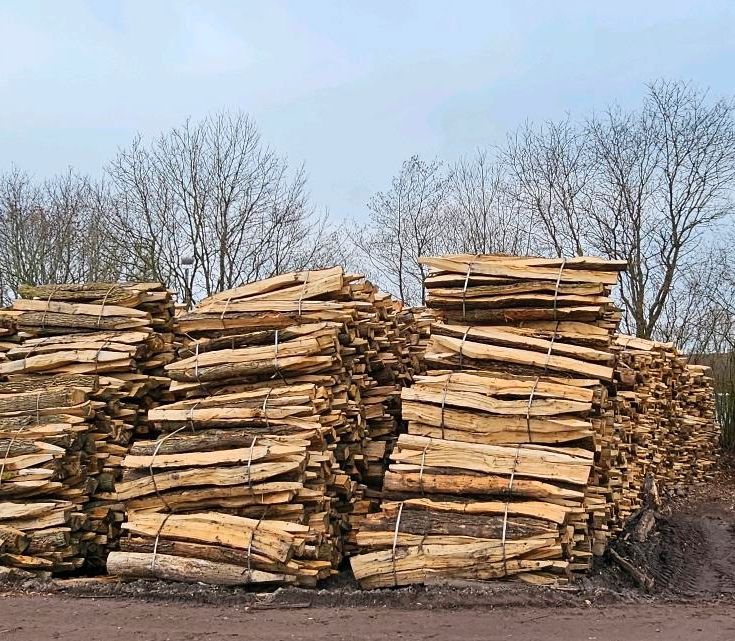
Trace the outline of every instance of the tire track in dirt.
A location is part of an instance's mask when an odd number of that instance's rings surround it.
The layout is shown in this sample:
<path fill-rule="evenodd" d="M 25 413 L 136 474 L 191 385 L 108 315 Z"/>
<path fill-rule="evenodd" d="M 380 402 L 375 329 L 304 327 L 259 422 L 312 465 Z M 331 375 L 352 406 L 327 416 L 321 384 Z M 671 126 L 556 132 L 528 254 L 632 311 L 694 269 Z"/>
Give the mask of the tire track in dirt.
<path fill-rule="evenodd" d="M 654 591 L 689 597 L 708 597 L 723 594 L 735 594 L 735 511 L 728 504 L 717 501 L 707 501 L 675 511 L 669 516 L 658 518 L 656 533 L 642 546 L 626 545 L 626 551 L 634 560 L 637 566 L 645 570 L 655 580 Z"/>

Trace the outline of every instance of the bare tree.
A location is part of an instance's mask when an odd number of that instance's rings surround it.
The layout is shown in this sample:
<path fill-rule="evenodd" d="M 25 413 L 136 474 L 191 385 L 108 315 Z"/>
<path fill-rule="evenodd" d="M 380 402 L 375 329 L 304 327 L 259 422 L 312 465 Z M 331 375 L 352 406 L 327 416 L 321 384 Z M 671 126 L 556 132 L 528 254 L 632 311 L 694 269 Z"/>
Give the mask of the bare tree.
<path fill-rule="evenodd" d="M 441 163 L 435 160 L 428 162 L 414 156 L 404 162 L 398 175 L 394 177 L 389 191 L 376 193 L 369 201 L 370 222 L 350 233 L 351 240 L 360 254 L 369 275 L 404 301 L 413 304 L 424 301 L 423 282 L 425 275 L 424 268 L 418 261 L 419 256 L 443 252 L 446 235 L 442 227 L 442 214 L 447 182 Z"/>
<path fill-rule="evenodd" d="M 688 353 L 697 354 L 717 353 L 730 351 L 735 345 L 735 290 L 732 283 L 733 268 L 727 251 L 720 247 L 707 249 L 692 267 L 678 275 L 656 330 L 655 339 L 673 342 Z"/>
<path fill-rule="evenodd" d="M 107 166 L 107 182 L 96 183 L 71 171 L 42 183 L 15 169 L 0 176 L 0 293 L 6 301 L 21 283 L 138 278 L 163 280 L 189 300 L 288 270 L 357 261 L 362 270 L 408 303 L 423 302 L 421 255 L 441 253 L 538 253 L 562 256 L 592 253 L 629 262 L 619 292 L 628 330 L 641 336 L 673 339 L 694 350 L 725 349 L 733 337 L 735 274 L 728 245 L 713 242 L 730 223 L 735 175 L 735 102 L 715 98 L 683 82 L 659 81 L 650 85 L 641 109 L 626 111 L 614 106 L 578 125 L 568 118 L 536 127 L 526 124 L 513 133 L 497 156 L 481 151 L 448 167 L 415 156 L 404 162 L 387 191 L 376 193 L 368 202 L 369 223 L 333 230 L 327 212 L 319 216 L 310 204 L 304 167 L 294 168 L 262 142 L 255 124 L 243 113 L 220 113 L 195 124 L 189 121 L 147 143 L 138 137 Z"/>
<path fill-rule="evenodd" d="M 524 218 L 525 213 L 518 206 L 514 198 L 510 197 L 501 165 L 490 158 L 486 150 L 478 150 L 474 156 L 462 158 L 451 167 L 448 178 L 447 195 L 443 215 L 448 236 L 448 249 L 456 253 L 484 254 L 491 253 L 523 253 L 527 246 L 527 222 Z"/>
<path fill-rule="evenodd" d="M 0 177 L 0 272 L 2 276 L 3 298 L 6 302 L 15 295 L 20 284 L 56 283 L 80 281 L 115 280 L 121 276 L 121 261 L 112 242 L 106 209 L 106 193 L 103 185 L 95 185 L 87 178 L 71 171 L 37 185 L 27 173 L 14 169 Z"/>
<path fill-rule="evenodd" d="M 246 115 L 221 113 L 197 123 L 189 122 L 162 135 L 147 147 L 138 137 L 128 149 L 121 151 L 107 169 L 115 194 L 115 217 L 121 241 L 129 252 L 128 268 L 131 274 L 163 280 L 178 290 L 188 301 L 278 273 L 310 265 L 317 256 L 325 226 L 325 217 L 315 216 L 309 204 L 304 167 L 290 172 L 288 162 L 263 144 L 256 126 Z M 181 264 L 186 256 L 190 265 Z"/>
<path fill-rule="evenodd" d="M 536 128 L 526 125 L 510 138 L 503 156 L 518 203 L 529 214 L 531 227 L 542 232 L 534 235 L 533 247 L 539 252 L 563 255 L 591 253 L 628 261 L 629 268 L 623 279 L 619 295 L 625 311 L 626 329 L 644 337 L 652 337 L 667 323 L 662 316 L 676 304 L 676 287 L 685 287 L 686 274 L 696 268 L 708 231 L 732 211 L 732 185 L 735 178 L 735 105 L 732 100 L 710 100 L 707 94 L 681 82 L 660 81 L 650 85 L 642 109 L 628 112 L 613 107 L 579 127 L 567 120 Z"/>
<path fill-rule="evenodd" d="M 678 290 L 679 297 L 683 298 L 682 313 L 689 307 L 699 310 L 699 322 L 686 323 L 686 317 L 677 320 L 677 325 L 686 325 L 688 329 L 687 341 L 680 343 L 687 346 L 690 353 L 700 354 L 733 352 L 735 348 L 735 257 L 732 252 L 732 243 L 735 239 L 735 232 L 731 232 L 721 237 L 707 251 L 697 269 L 692 271 L 688 276 L 684 291 Z"/>
<path fill-rule="evenodd" d="M 549 122 L 536 129 L 528 123 L 509 136 L 502 154 L 502 159 L 509 178 L 510 193 L 514 196 L 518 207 L 527 216 L 530 246 L 544 254 L 565 255 L 583 255 L 585 246 L 586 226 L 591 205 L 589 189 L 592 176 L 592 167 L 584 134 L 568 119 L 557 123 Z"/>
<path fill-rule="evenodd" d="M 708 101 L 707 95 L 683 83 L 660 81 L 649 86 L 649 93 L 642 110 L 636 113 L 625 113 L 618 109 L 610 109 L 602 117 L 591 120 L 587 128 L 596 171 L 594 186 L 595 207 L 591 210 L 586 246 L 590 251 L 628 261 L 629 269 L 622 282 L 621 296 L 631 328 L 641 337 L 654 336 L 666 309 L 672 305 L 676 284 L 686 282 L 688 272 L 696 269 L 702 255 L 698 251 L 708 229 L 732 210 L 732 182 L 735 177 L 735 140 L 734 103 L 726 100 Z"/>

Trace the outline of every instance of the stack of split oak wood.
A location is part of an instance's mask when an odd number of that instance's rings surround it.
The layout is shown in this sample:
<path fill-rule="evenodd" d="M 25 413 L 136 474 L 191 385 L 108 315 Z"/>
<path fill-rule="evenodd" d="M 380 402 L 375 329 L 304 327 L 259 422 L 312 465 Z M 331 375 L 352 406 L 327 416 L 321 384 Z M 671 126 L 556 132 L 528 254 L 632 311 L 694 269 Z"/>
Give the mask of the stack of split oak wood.
<path fill-rule="evenodd" d="M 623 264 L 586 257 L 567 260 L 461 255 L 427 259 L 428 310 L 405 309 L 360 276 L 334 269 L 286 274 L 217 294 L 176 319 L 170 294 L 159 283 L 58 285 L 27 288 L 0 320 L 0 566 L 54 573 L 105 565 L 112 575 L 227 584 L 293 584 L 311 586 L 334 572 L 344 554 L 351 554 L 355 576 L 365 588 L 457 579 L 482 579 L 513 576 L 532 582 L 563 581 L 571 571 L 584 570 L 640 504 L 644 476 L 654 473 L 661 489 L 708 477 L 714 464 L 715 425 L 711 380 L 705 367 L 687 364 L 671 345 L 613 335 L 620 317 L 609 296 Z"/>
<path fill-rule="evenodd" d="M 352 559 L 352 568 L 362 587 L 371 588 L 452 579 L 480 579 L 511 576 L 534 582 L 559 581 L 571 570 L 588 568 L 595 541 L 608 535 L 606 511 L 612 491 L 607 473 L 614 427 L 608 389 L 614 381 L 614 359 L 610 344 L 620 316 L 609 294 L 625 264 L 586 257 L 566 260 L 462 255 L 423 259 L 430 272 L 426 280 L 428 305 L 444 319 L 433 326 L 425 358 L 429 371 L 402 393 L 403 417 L 408 423 L 408 433 L 400 436 L 385 477 L 383 511 L 365 517 L 355 539 L 363 552 Z"/>
<path fill-rule="evenodd" d="M 107 551 L 115 546 L 123 516 L 122 504 L 101 498 L 122 474 L 121 464 L 136 428 L 146 432 L 146 411 L 162 400 L 168 381 L 163 368 L 175 358 L 172 330 L 173 306 L 171 295 L 158 283 L 88 283 L 21 288 L 21 294 L 32 298 L 16 300 L 3 314 L 17 327 L 16 344 L 7 351 L 0 367 L 4 383 L 0 384 L 0 497 L 0 525 L 23 533 L 12 547 L 5 541 L 1 563 L 19 567 L 59 572 L 75 569 L 87 561 L 92 566 L 103 567 Z"/>
<path fill-rule="evenodd" d="M 337 367 L 332 356 L 317 365 L 324 374 L 321 379 L 334 384 L 345 408 L 347 422 L 341 429 L 336 455 L 340 465 L 351 477 L 379 485 L 382 475 L 382 462 L 387 443 L 394 439 L 399 415 L 400 389 L 410 383 L 417 356 L 411 346 L 420 343 L 420 325 L 409 310 L 402 310 L 392 298 L 359 275 L 345 273 L 340 266 L 332 269 L 289 273 L 221 293 L 204 300 L 193 312 L 181 318 L 178 326 L 180 333 L 192 338 L 182 356 L 195 357 L 195 350 L 203 348 L 202 341 L 220 339 L 214 348 L 233 347 L 231 336 L 259 336 L 258 329 L 271 332 L 260 339 L 279 359 L 279 368 L 283 369 L 279 347 L 289 336 L 283 330 L 304 324 L 327 323 L 338 338 Z M 300 356 L 291 359 L 298 375 Z M 172 391 L 181 392 L 185 385 L 172 385 Z M 276 381 L 283 378 L 275 372 L 269 375 Z M 189 387 L 198 387 L 197 383 L 188 381 Z"/>
<path fill-rule="evenodd" d="M 83 377 L 56 377 L 42 382 L 0 383 L 0 566 L 51 573 L 75 570 L 83 564 L 87 552 L 99 543 L 95 534 L 86 528 L 88 519 L 82 510 L 93 489 L 88 471 L 95 466 L 94 440 L 90 437 L 95 408 L 89 397 L 94 385 L 92 380 L 86 388 Z"/>
<path fill-rule="evenodd" d="M 160 435 L 155 439 L 137 441 L 123 462 L 125 473 L 109 496 L 125 503 L 128 516 L 120 551 L 109 556 L 108 571 L 123 577 L 154 577 L 225 584 L 284 583 L 311 585 L 334 572 L 343 555 L 343 537 L 355 513 L 367 513 L 373 500 L 366 485 L 380 481 L 387 452 L 396 438 L 401 388 L 410 382 L 420 336 L 412 317 L 363 278 L 334 269 L 284 274 L 209 297 L 176 321 L 181 343 L 178 360 L 166 366 L 173 402 L 149 411 L 149 421 Z"/>
<path fill-rule="evenodd" d="M 674 412 L 679 419 L 673 440 L 666 449 L 672 463 L 673 479 L 663 474 L 665 487 L 712 479 L 714 470 L 718 460 L 719 445 L 721 441 L 720 425 L 716 419 L 715 408 L 714 382 L 710 366 L 688 363 L 685 371 L 680 379 Z"/>
<path fill-rule="evenodd" d="M 0 362 L 6 360 L 6 353 L 18 344 L 18 334 L 14 319 L 10 316 L 5 315 L 5 310 L 0 310 Z"/>
<path fill-rule="evenodd" d="M 640 508 L 644 479 L 650 472 L 662 491 L 710 478 L 716 459 L 719 430 L 715 417 L 713 383 L 708 367 L 689 363 L 671 343 L 663 343 L 620 334 L 616 339 L 614 347 L 619 355 L 616 373 L 617 394 L 613 399 L 619 435 L 614 451 L 620 482 L 615 496 L 616 520 L 620 526 L 631 513 Z"/>

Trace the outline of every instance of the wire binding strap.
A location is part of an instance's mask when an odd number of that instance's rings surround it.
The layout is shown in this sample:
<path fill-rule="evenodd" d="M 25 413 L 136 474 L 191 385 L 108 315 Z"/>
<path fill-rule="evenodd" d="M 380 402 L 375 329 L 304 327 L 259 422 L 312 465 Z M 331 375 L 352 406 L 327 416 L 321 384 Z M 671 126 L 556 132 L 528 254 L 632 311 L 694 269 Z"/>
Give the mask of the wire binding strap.
<path fill-rule="evenodd" d="M 507 533 L 507 526 L 509 507 L 512 497 L 514 479 L 521 449 L 520 443 L 517 448 L 511 473 L 508 488 L 508 496 L 505 504 L 501 538 L 503 568 L 504 576 L 508 575 L 507 566 L 506 541 Z"/>
<path fill-rule="evenodd" d="M 557 320 L 557 311 L 559 290 L 561 279 L 566 263 L 566 259 L 562 257 L 562 260 L 556 281 L 554 297 L 553 304 L 554 320 Z"/>
<path fill-rule="evenodd" d="M 262 412 L 265 422 L 266 428 L 269 428 L 268 408 L 267 406 L 270 395 L 273 390 L 272 386 L 268 390 L 263 402 L 262 408 Z"/>
<path fill-rule="evenodd" d="M 24 366 L 28 358 L 33 356 L 36 351 L 51 341 L 52 337 L 43 337 L 45 338 L 36 339 L 37 341 L 24 356 L 23 360 Z"/>
<path fill-rule="evenodd" d="M 196 380 L 199 381 L 199 365 L 198 361 L 199 357 L 199 348 L 200 346 L 198 342 L 197 342 L 195 346 L 195 352 L 194 371 L 194 375 Z"/>
<path fill-rule="evenodd" d="M 247 582 L 248 584 L 252 582 L 252 578 L 251 559 L 253 539 L 256 531 L 252 531 L 250 539 L 248 544 L 247 553 L 247 566 L 246 570 L 247 574 Z"/>
<path fill-rule="evenodd" d="M 36 397 L 36 423 L 39 424 L 40 422 L 40 405 L 41 391 L 38 391 Z"/>
<path fill-rule="evenodd" d="M 278 362 L 279 342 L 279 330 L 275 330 L 275 334 L 274 343 L 275 350 L 273 362 L 275 371 L 271 378 L 275 378 L 277 376 L 287 385 L 288 383 L 282 372 Z"/>
<path fill-rule="evenodd" d="M 557 315 L 559 290 L 562 274 L 566 263 L 566 259 L 563 259 L 558 274 L 555 287 L 553 303 L 553 320 L 555 321 L 555 325 L 549 345 L 544 366 L 544 372 L 547 372 L 554 344 L 558 334 L 558 330 L 560 323 Z"/>
<path fill-rule="evenodd" d="M 541 377 L 536 377 L 532 388 L 530 393 L 526 410 L 526 423 L 528 439 L 528 443 L 532 443 L 532 435 L 530 419 L 530 413 L 532 404 L 537 387 Z"/>
<path fill-rule="evenodd" d="M 473 262 L 469 260 L 468 264 L 462 292 L 462 316 L 463 320 L 466 320 L 466 293 L 468 286 L 469 281 Z"/>
<path fill-rule="evenodd" d="M 200 377 L 199 368 L 199 354 L 200 344 L 198 341 L 195 345 L 194 366 L 194 376 L 195 380 L 199 386 L 201 391 L 208 394 L 209 392 L 207 387 Z"/>
<path fill-rule="evenodd" d="M 116 286 L 112 285 L 105 294 L 101 303 L 100 311 L 96 322 L 96 326 L 98 329 L 101 325 L 101 320 L 103 315 L 106 302 L 109 296 L 114 290 Z"/>
<path fill-rule="evenodd" d="M 94 369 L 96 375 L 99 369 L 99 357 L 101 353 L 111 342 L 108 338 L 102 342 L 102 344 L 98 349 L 95 354 L 94 361 Z"/>
<path fill-rule="evenodd" d="M 165 525 L 167 521 L 171 515 L 171 513 L 167 513 L 164 517 L 157 531 L 154 543 L 150 567 L 150 571 L 153 571 L 155 567 L 160 536 Z"/>
<path fill-rule="evenodd" d="M 462 340 L 460 344 L 459 351 L 459 367 L 461 368 L 463 364 L 463 350 L 468 334 L 472 327 L 468 325 L 463 335 Z"/>
<path fill-rule="evenodd" d="M 7 461 L 9 457 L 11 449 L 17 437 L 26 427 L 25 425 L 19 427 L 19 429 L 15 431 L 9 440 L 3 459 L 2 463 L 0 465 L 0 486 L 2 486 L 3 476 Z"/>
<path fill-rule="evenodd" d="M 59 288 L 59 284 L 55 284 L 52 290 L 47 299 L 46 304 L 41 320 L 41 328 L 45 330 L 46 324 L 46 319 L 49 312 L 50 303 L 52 300 L 53 296 Z"/>
<path fill-rule="evenodd" d="M 170 513 L 172 509 L 165 496 L 160 493 L 155 477 L 154 468 L 155 460 L 162 446 L 167 440 L 188 427 L 188 425 L 185 425 L 167 434 L 156 441 L 149 466 L 149 472 L 155 493 Z M 189 420 L 193 431 L 193 411 L 199 403 L 197 403 L 190 409 L 189 416 Z"/>
<path fill-rule="evenodd" d="M 192 433 L 195 433 L 194 416 L 194 412 L 198 406 L 202 402 L 198 400 L 190 409 L 187 417 L 188 425 L 191 429 Z M 173 432 L 170 434 L 174 434 L 177 432 Z"/>
<path fill-rule="evenodd" d="M 309 282 L 310 271 L 306 271 L 306 275 L 300 294 L 298 301 L 298 314 L 300 318 L 302 315 L 302 305 L 303 297 L 306 292 L 307 286 Z"/>
<path fill-rule="evenodd" d="M 559 321 L 556 321 L 555 329 L 552 334 L 549 344 L 543 369 L 545 374 L 547 372 L 555 341 L 558 331 Z"/>
<path fill-rule="evenodd" d="M 231 294 L 227 299 L 225 303 L 225 305 L 222 312 L 220 316 L 220 321 L 224 321 L 224 318 L 228 310 L 228 308 L 232 298 Z"/>
<path fill-rule="evenodd" d="M 192 335 L 187 332 L 182 332 L 182 335 L 187 339 L 193 343 L 195 343 L 197 340 Z"/>
<path fill-rule="evenodd" d="M 398 536 L 401 518 L 404 505 L 403 500 L 400 504 L 398 513 L 397 515 L 392 546 L 392 566 L 394 582 L 394 586 L 398 585 L 397 581 L 396 558 L 395 554 L 397 545 Z"/>
<path fill-rule="evenodd" d="M 252 488 L 251 471 L 251 467 L 254 448 L 257 440 L 257 435 L 255 435 L 252 440 L 249 452 L 249 456 L 247 466 L 247 477 L 248 489 L 251 490 Z"/>
<path fill-rule="evenodd" d="M 449 386 L 451 382 L 452 374 L 450 373 L 447 378 L 443 387 L 443 393 L 441 405 L 441 420 L 440 420 L 441 438 L 444 439 L 445 437 L 445 404 Z"/>
<path fill-rule="evenodd" d="M 252 578 L 251 559 L 253 543 L 256 533 L 267 513 L 268 507 L 266 506 L 263 511 L 263 512 L 252 531 L 250 539 L 247 550 L 247 583 L 252 583 Z"/>
<path fill-rule="evenodd" d="M 429 438 L 429 443 L 427 443 L 422 452 L 422 456 L 418 480 L 419 488 L 422 495 L 424 494 L 423 481 L 423 476 L 427 451 L 431 443 L 432 438 Z"/>

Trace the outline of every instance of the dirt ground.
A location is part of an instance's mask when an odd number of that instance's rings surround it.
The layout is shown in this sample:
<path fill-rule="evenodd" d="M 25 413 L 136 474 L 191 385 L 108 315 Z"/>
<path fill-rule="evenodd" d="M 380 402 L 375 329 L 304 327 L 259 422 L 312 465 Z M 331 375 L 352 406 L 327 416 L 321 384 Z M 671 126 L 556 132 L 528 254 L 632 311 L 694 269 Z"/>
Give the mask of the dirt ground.
<path fill-rule="evenodd" d="M 670 498 L 667 509 L 658 515 L 656 529 L 644 546 L 616 543 L 616 550 L 654 580 L 653 590 L 643 592 L 616 564 L 604 560 L 591 575 L 558 590 L 500 582 L 421 587 L 365 592 L 358 590 L 346 574 L 322 590 L 281 589 L 270 593 L 256 593 L 241 589 L 141 581 L 125 583 L 76 580 L 42 583 L 32 580 L 0 584 L 0 641 L 44 641 L 48 639 L 109 640 L 122 637 L 139 640 L 280 639 L 437 640 L 471 639 L 641 641 L 649 639 L 727 641 L 735 640 L 735 478 L 722 472 L 715 481 Z"/>
<path fill-rule="evenodd" d="M 337 608 L 322 607 L 257 611 L 244 606 L 224 606 L 103 599 L 76 599 L 42 596 L 12 596 L 0 601 L 0 639 L 11 641 L 42 641 L 48 639 L 90 640 L 133 639 L 143 641 L 175 641 L 228 639 L 325 641 L 338 639 L 368 641 L 383 639 L 453 641 L 457 639 L 534 641 L 560 639 L 567 641 L 657 640 L 684 641 L 699 639 L 710 641 L 731 641 L 735 636 L 735 619 L 731 603 L 686 605 L 676 604 L 641 604 L 553 609 L 542 607 L 486 607 L 482 609 L 443 609 Z"/>

